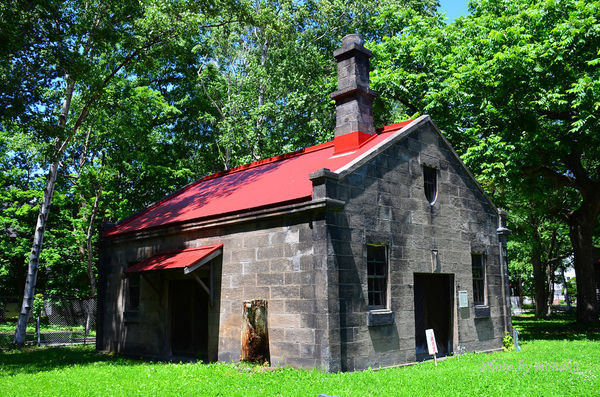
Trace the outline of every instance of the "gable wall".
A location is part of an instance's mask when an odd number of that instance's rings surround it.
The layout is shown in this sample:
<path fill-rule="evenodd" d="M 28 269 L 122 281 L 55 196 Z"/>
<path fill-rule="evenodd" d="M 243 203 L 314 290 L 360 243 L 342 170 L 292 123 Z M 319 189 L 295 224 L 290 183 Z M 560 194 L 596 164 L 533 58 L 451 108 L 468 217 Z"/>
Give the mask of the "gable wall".
<path fill-rule="evenodd" d="M 459 347 L 466 351 L 483 350 L 501 347 L 504 325 L 496 213 L 434 131 L 430 123 L 424 123 L 418 130 L 379 154 L 330 188 L 336 198 L 347 202 L 343 212 L 328 213 L 328 259 L 339 271 L 340 344 L 341 368 L 347 370 L 396 365 L 415 361 L 414 273 L 437 273 L 454 274 L 454 301 L 458 300 L 458 290 L 468 290 L 469 309 L 454 309 L 454 352 Z M 394 318 L 393 325 L 368 326 L 366 244 L 386 244 L 389 250 L 391 293 L 391 308 Z M 491 314 L 490 318 L 476 319 L 472 302 L 471 252 L 484 253 L 486 262 L 487 292 Z M 427 165 L 438 169 L 438 198 L 432 206 L 426 200 L 423 187 L 422 165 Z M 438 250 L 439 263 L 432 269 L 431 250 Z"/>

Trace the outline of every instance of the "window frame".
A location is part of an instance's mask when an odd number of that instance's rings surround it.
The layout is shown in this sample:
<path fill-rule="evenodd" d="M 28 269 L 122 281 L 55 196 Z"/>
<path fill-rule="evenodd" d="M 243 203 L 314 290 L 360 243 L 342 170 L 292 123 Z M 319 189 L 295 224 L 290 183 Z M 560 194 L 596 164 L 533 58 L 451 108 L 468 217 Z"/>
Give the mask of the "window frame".
<path fill-rule="evenodd" d="M 366 244 L 367 282 L 367 305 L 369 310 L 389 310 L 390 304 L 390 280 L 389 275 L 390 271 L 389 266 L 389 248 L 387 245 L 375 244 Z M 371 250 L 379 250 L 383 250 L 383 261 L 377 259 L 377 254 L 370 256 L 369 254 Z M 376 284 L 379 284 L 379 288 L 375 289 Z M 377 266 L 376 270 L 372 266 Z M 374 298 L 378 295 L 378 299 Z"/>
<path fill-rule="evenodd" d="M 438 171 L 436 168 L 425 165 L 422 166 L 423 176 L 423 186 L 425 197 L 431 206 L 437 201 L 438 193 L 438 186 L 437 175 Z"/>
<path fill-rule="evenodd" d="M 126 280 L 126 310 L 130 312 L 133 311 L 139 311 L 140 307 L 141 297 L 141 277 L 139 273 L 133 273 L 128 276 Z"/>
<path fill-rule="evenodd" d="M 471 253 L 471 273 L 472 277 L 473 297 L 473 302 L 474 306 L 483 306 L 487 305 L 487 297 L 486 274 L 486 266 L 485 255 L 481 253 Z M 475 264 L 475 258 L 478 258 L 479 262 L 478 269 L 480 271 L 481 275 L 478 277 L 475 276 L 476 265 Z"/>

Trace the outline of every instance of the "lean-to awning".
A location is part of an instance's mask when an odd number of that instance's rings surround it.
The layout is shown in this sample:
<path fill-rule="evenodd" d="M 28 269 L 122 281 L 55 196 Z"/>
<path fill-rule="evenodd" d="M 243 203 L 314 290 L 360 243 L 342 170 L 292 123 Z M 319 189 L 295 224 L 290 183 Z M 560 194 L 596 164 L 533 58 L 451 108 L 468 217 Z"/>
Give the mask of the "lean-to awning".
<path fill-rule="evenodd" d="M 140 262 L 132 266 L 125 270 L 125 274 L 158 270 L 165 270 L 182 268 L 185 274 L 188 274 L 205 264 L 222 253 L 223 244 L 216 244 L 199 247 L 190 248 L 162 253 L 155 255 Z"/>

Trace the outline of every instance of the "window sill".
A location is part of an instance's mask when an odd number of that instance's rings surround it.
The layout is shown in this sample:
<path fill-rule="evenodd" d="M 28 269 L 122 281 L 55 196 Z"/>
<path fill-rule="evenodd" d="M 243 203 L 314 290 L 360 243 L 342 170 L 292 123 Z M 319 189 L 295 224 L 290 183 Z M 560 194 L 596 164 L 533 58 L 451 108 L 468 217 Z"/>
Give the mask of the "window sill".
<path fill-rule="evenodd" d="M 127 310 L 123 312 L 123 322 L 126 324 L 132 324 L 139 323 L 139 310 Z"/>
<path fill-rule="evenodd" d="M 368 317 L 367 326 L 375 326 L 390 325 L 394 324 L 394 312 L 390 310 L 386 309 L 380 309 L 376 310 L 368 310 Z"/>
<path fill-rule="evenodd" d="M 474 305 L 475 314 L 475 318 L 489 318 L 490 316 L 490 307 L 486 305 L 476 305 L 475 307 Z"/>

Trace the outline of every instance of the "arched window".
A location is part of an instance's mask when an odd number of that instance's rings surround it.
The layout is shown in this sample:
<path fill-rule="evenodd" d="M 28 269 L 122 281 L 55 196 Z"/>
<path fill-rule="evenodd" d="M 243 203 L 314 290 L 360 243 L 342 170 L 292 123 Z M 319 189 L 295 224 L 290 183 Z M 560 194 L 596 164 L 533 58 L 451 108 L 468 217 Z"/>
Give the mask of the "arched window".
<path fill-rule="evenodd" d="M 437 195 L 437 170 L 434 168 L 423 166 L 424 183 L 424 187 L 425 195 L 429 203 L 432 204 L 436 201 Z"/>

